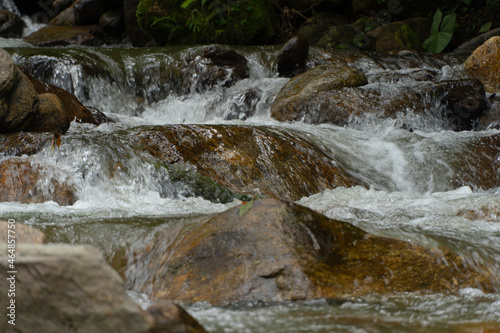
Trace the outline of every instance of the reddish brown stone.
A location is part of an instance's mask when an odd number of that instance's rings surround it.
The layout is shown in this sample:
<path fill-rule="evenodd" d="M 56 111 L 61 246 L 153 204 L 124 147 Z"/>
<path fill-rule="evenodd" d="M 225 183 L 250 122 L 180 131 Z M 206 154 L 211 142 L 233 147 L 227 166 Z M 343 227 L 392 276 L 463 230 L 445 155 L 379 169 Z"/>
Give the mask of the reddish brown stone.
<path fill-rule="evenodd" d="M 41 167 L 34 165 L 28 160 L 16 158 L 12 158 L 3 161 L 0 165 L 0 202 L 11 202 L 32 203 L 43 202 L 52 200 L 61 205 L 72 205 L 76 200 L 76 190 L 74 186 L 68 183 L 54 177 L 50 178 L 48 188 L 40 187 L 37 183 L 43 176 Z"/>
<path fill-rule="evenodd" d="M 199 173 L 238 193 L 258 193 L 265 196 L 287 200 L 293 200 L 339 186 L 348 187 L 361 184 L 352 178 L 315 144 L 286 132 L 262 127 L 231 126 L 217 125 L 170 125 L 140 132 L 136 139 L 144 149 L 167 163 L 186 162 L 193 164 Z"/>
<path fill-rule="evenodd" d="M 391 294 L 399 292 L 456 292 L 463 287 L 473 287 L 493 292 L 494 287 L 486 270 L 466 264 L 465 260 L 445 248 L 429 249 L 411 243 L 371 235 L 348 223 L 333 220 L 302 206 L 267 199 L 255 201 L 247 212 L 241 211 L 242 206 L 235 207 L 202 223 L 165 232 L 143 252 L 136 254 L 137 267 L 131 267 L 131 272 L 139 269 L 146 274 L 141 281 L 150 281 L 141 288 L 151 293 L 152 299 L 191 302 L 207 301 L 214 305 L 220 305 L 237 302 L 302 300 L 319 298 L 332 299 L 341 299 L 370 293 Z"/>

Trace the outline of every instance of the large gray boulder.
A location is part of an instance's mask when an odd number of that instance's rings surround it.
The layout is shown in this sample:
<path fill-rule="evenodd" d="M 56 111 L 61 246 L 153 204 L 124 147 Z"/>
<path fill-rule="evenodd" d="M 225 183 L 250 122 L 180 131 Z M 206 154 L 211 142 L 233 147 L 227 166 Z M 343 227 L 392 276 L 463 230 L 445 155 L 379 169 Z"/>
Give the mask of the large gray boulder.
<path fill-rule="evenodd" d="M 163 304 L 152 306 L 151 312 L 142 310 L 136 302 L 127 294 L 121 277 L 106 263 L 98 250 L 90 246 L 53 244 L 48 245 L 30 244 L 21 244 L 16 248 L 15 273 L 9 273 L 8 279 L 0 279 L 0 288 L 5 292 L 0 301 L 0 306 L 4 309 L 9 309 L 7 320 L 0 321 L 0 331 L 5 333 L 60 332 L 104 333 L 109 332 L 132 333 L 175 332 L 206 332 L 186 313 L 172 304 Z M 7 251 L 2 251 L 0 258 L 0 268 L 5 272 L 14 270 L 8 266 Z M 13 294 L 7 294 L 8 290 L 13 290 Z"/>

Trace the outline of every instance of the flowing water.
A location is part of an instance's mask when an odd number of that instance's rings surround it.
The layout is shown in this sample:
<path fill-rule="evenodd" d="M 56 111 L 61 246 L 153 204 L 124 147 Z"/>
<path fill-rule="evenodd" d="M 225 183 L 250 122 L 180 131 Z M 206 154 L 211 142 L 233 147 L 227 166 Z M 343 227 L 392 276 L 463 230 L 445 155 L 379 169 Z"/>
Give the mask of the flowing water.
<path fill-rule="evenodd" d="M 466 153 L 471 141 L 497 134 L 495 130 L 476 132 L 452 132 L 445 119 L 431 115 L 423 117 L 410 112 L 392 119 L 369 117 L 352 118 L 345 127 L 276 122 L 270 116 L 270 107 L 275 96 L 288 79 L 277 77 L 272 65 L 276 47 L 237 48 L 249 61 L 250 77 L 227 88 L 199 89 L 196 76 L 187 91 L 179 95 L 175 82 L 169 76 L 179 61 L 199 52 L 203 47 L 139 49 L 114 48 L 54 49 L 16 47 L 8 45 L 14 60 L 39 78 L 73 92 L 81 101 L 104 112 L 118 123 L 95 126 L 72 123 L 59 148 L 52 151 L 49 144 L 35 155 L 21 157 L 49 169 L 38 187 L 50 191 L 50 179 L 62 177 L 77 187 L 78 202 L 65 208 L 53 202 L 36 204 L 0 203 L 0 219 L 12 218 L 45 231 L 49 242 L 88 243 L 98 247 L 110 264 L 119 269 L 129 249 L 143 246 L 159 231 L 181 224 L 192 224 L 239 204 L 238 200 L 228 203 L 215 203 L 195 196 L 188 185 L 176 181 L 134 150 L 130 140 L 131 134 L 152 125 L 171 124 L 238 124 L 273 127 L 313 141 L 350 174 L 368 183 L 371 187 L 337 188 L 303 198 L 297 202 L 331 217 L 354 224 L 371 233 L 415 242 L 429 246 L 445 245 L 475 262 L 486 262 L 490 270 L 500 275 L 500 188 L 483 190 L 474 184 L 458 187 L 453 185 L 458 176 L 452 167 L 458 157 Z M 315 301 L 273 304 L 242 304 L 229 307 L 213 307 L 208 304 L 187 305 L 187 310 L 211 332 L 478 332 L 482 329 L 500 330 L 500 293 L 486 294 L 476 289 L 467 288 L 454 295 L 407 293 L 385 296 L 373 294 L 340 302 Z M 361 69 L 368 75 L 370 87 L 376 87 L 388 95 L 401 93 L 402 89 L 419 89 L 419 83 L 408 79 L 378 80 L 381 76 L 402 77 L 421 68 L 436 71 L 442 79 L 461 77 L 460 64 L 463 59 L 437 58 L 409 53 L 382 59 L 364 56 L 352 57 L 351 66 Z M 226 120 L 243 102 L 242 96 L 251 89 L 259 91 L 254 112 L 247 120 L 240 113 L 232 120 Z M 313 48 L 310 65 L 340 57 Z M 147 296 L 131 290 L 131 294 L 143 307 L 148 305 Z M 439 96 L 429 96 L 429 108 L 441 108 Z M 413 131 L 404 129 L 409 124 Z"/>

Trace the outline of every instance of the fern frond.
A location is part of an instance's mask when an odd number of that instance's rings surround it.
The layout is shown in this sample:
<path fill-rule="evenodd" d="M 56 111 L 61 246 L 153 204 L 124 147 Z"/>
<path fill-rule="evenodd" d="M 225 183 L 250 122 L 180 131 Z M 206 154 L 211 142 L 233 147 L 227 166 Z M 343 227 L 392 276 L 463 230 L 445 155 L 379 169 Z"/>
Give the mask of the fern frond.
<path fill-rule="evenodd" d="M 192 5 L 195 1 L 198 1 L 196 0 L 186 0 L 181 4 L 181 8 L 185 10 L 186 9 Z"/>

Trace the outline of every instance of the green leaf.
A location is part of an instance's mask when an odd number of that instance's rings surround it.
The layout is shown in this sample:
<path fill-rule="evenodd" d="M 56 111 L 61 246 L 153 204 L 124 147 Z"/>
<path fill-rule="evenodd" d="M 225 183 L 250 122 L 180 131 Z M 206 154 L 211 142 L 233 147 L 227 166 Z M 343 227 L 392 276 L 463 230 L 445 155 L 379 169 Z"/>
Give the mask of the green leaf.
<path fill-rule="evenodd" d="M 181 4 L 181 8 L 185 10 L 186 9 L 192 5 L 196 0 L 186 0 Z"/>
<path fill-rule="evenodd" d="M 438 53 L 442 52 L 452 39 L 453 33 L 456 26 L 456 14 L 454 13 L 449 14 L 443 17 L 443 14 L 438 7 L 434 16 L 433 21 L 430 32 L 430 36 L 424 41 L 423 46 L 426 51 L 433 53 Z"/>
<path fill-rule="evenodd" d="M 483 33 L 489 31 L 491 27 L 492 23 L 493 22 L 489 22 L 485 24 L 480 28 L 479 33 Z"/>
<path fill-rule="evenodd" d="M 239 212 L 240 216 L 242 216 L 246 214 L 253 206 L 255 200 L 253 199 L 252 199 L 242 206 L 240 208 Z"/>
<path fill-rule="evenodd" d="M 463 0 L 461 1 L 467 5 L 470 5 L 471 4 L 471 0 Z"/>

